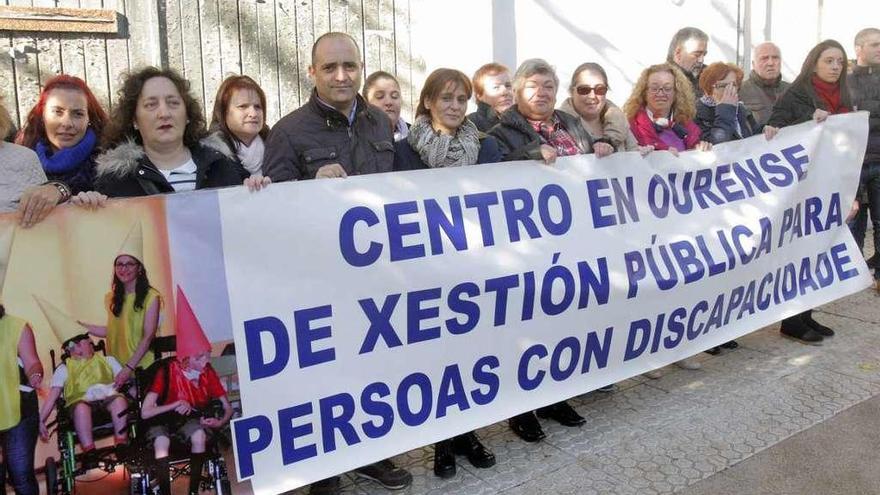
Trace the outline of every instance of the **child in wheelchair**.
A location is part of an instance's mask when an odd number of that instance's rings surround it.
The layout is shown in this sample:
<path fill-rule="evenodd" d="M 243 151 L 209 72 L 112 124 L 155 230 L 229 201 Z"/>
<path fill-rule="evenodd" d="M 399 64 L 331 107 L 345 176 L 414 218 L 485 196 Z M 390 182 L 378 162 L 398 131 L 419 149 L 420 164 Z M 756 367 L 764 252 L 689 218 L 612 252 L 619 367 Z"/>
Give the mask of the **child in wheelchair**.
<path fill-rule="evenodd" d="M 114 380 L 122 368 L 116 359 L 96 352 L 88 333 L 82 333 L 66 340 L 62 345 L 66 357 L 53 374 L 50 392 L 40 412 L 39 431 L 44 441 L 48 440 L 49 434 L 46 423 L 59 398 L 63 396 L 66 411 L 59 411 L 58 414 L 70 413 L 73 423 L 82 450 L 85 454 L 95 449 L 93 434 L 93 412 L 108 411 L 113 425 L 114 440 L 117 445 L 128 443 L 127 422 L 127 400 L 115 389 Z"/>
<path fill-rule="evenodd" d="M 207 451 L 212 434 L 227 424 L 233 413 L 232 408 L 220 379 L 209 363 L 211 346 L 182 291 L 178 287 L 177 296 L 177 349 L 175 358 L 162 361 L 157 369 L 151 385 L 147 390 L 141 410 L 141 418 L 151 420 L 146 439 L 153 444 L 154 454 L 157 461 L 161 493 L 170 494 L 170 474 L 168 465 L 172 439 L 190 443 L 190 467 L 189 494 L 198 493 L 204 464 L 207 458 Z M 217 400 L 222 406 L 222 416 L 214 417 L 210 412 L 210 405 Z"/>

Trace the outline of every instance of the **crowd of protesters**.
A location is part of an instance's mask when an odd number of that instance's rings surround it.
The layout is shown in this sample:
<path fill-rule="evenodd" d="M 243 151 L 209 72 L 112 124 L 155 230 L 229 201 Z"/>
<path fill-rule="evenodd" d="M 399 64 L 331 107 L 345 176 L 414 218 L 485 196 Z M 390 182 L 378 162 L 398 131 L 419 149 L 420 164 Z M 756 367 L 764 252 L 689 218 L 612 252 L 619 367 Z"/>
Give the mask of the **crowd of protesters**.
<path fill-rule="evenodd" d="M 754 47 L 751 73 L 725 61 L 704 65 L 710 38 L 698 28 L 679 29 L 670 43 L 666 60 L 643 69 L 628 99 L 619 106 L 606 97 L 610 87 L 604 67 L 590 61 L 577 66 L 563 94 L 555 68 L 543 59 L 525 59 L 515 71 L 495 62 L 481 66 L 471 78 L 453 68 L 436 69 L 424 83 L 412 123 L 401 118 L 401 88 L 393 74 L 380 71 L 367 76 L 361 89 L 364 65 L 356 40 L 343 33 L 326 33 L 313 44 L 309 75 L 315 86 L 308 101 L 269 128 L 265 120 L 267 97 L 256 81 L 245 75 L 229 77 L 220 85 L 210 117 L 191 94 L 190 83 L 173 70 L 148 67 L 127 74 L 109 116 L 83 80 L 63 73 L 49 80 L 19 131 L 15 133 L 8 112 L 0 105 L 0 135 L 15 139 L 0 145 L 0 212 L 18 211 L 20 226 L 27 228 L 45 219 L 58 204 L 69 203 L 88 209 L 100 208 L 109 198 L 142 196 L 241 185 L 255 191 L 278 182 L 523 160 L 551 166 L 559 156 L 594 153 L 599 159 L 618 152 L 657 153 L 711 150 L 712 145 L 759 135 L 772 140 L 779 128 L 809 121 L 822 122 L 830 115 L 860 110 L 870 111 L 870 132 L 851 229 L 861 248 L 871 219 L 875 244 L 868 263 L 874 268 L 880 246 L 880 29 L 865 28 L 854 37 L 855 64 L 851 64 L 844 47 L 832 39 L 817 44 L 808 54 L 793 82 L 782 81 L 780 48 L 768 41 Z M 43 385 L 44 369 L 35 352 L 34 335 L 28 323 L 9 314 L 0 305 L 0 488 L 5 487 L 7 471 L 16 495 L 38 494 L 33 468 L 35 444 L 41 421 L 35 390 Z M 82 325 L 93 336 L 108 339 L 109 354 L 118 362 L 115 382 L 124 382 L 136 367 L 148 364 L 147 348 L 157 329 L 161 300 L 146 280 L 145 268 L 133 252 L 121 252 L 115 263 L 114 286 L 108 296 L 108 325 Z M 435 444 L 434 473 L 443 478 L 455 475 L 457 454 L 477 468 L 494 466 L 495 456 L 472 431 Z M 509 419 L 510 429 L 525 442 L 537 442 L 545 437 L 539 417 L 575 428 L 586 421 L 571 405 L 564 401 Z M 813 318 L 809 310 L 781 321 L 782 335 L 815 345 L 836 333 Z M 356 474 L 394 490 L 409 486 L 413 477 L 405 470 L 386 460 L 356 469 Z M 338 476 L 311 485 L 311 493 L 336 493 L 341 486 Z M 691 358 L 676 363 L 685 369 L 698 369 L 701 363 Z M 732 341 L 706 352 L 715 354 L 738 346 Z M 466 114 L 470 99 L 476 100 L 476 112 Z M 880 292 L 880 270 L 875 270 L 876 289 Z M 657 379 L 658 370 L 646 374 Z"/>

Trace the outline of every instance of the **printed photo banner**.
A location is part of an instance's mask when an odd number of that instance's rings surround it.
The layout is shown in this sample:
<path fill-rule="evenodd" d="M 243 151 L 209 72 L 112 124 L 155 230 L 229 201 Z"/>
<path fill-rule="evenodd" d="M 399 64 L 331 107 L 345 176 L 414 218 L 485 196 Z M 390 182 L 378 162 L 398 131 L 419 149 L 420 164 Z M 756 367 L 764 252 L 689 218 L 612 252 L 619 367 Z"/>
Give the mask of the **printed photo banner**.
<path fill-rule="evenodd" d="M 787 128 L 768 143 L 762 136 L 717 146 L 709 153 L 616 154 L 599 160 L 592 156 L 562 158 L 552 167 L 523 162 L 313 181 L 251 194 L 241 190 L 220 191 L 223 246 L 244 413 L 233 425 L 237 469 L 241 479 L 251 479 L 257 494 L 278 493 L 616 382 L 693 355 L 805 310 L 861 290 L 871 283 L 868 269 L 844 222 L 854 200 L 867 137 L 867 114 L 860 113 Z"/>
<path fill-rule="evenodd" d="M 96 213 L 64 206 L 32 229 L 16 228 L 14 215 L 0 215 L 0 297 L 8 312 L 31 322 L 44 364 L 61 343 L 36 303 L 37 296 L 77 320 L 103 325 L 115 257 L 139 224 L 142 264 L 163 299 L 162 335 L 173 334 L 174 288 L 180 285 L 217 352 L 234 341 L 243 415 L 232 424 L 236 470 L 260 494 L 276 494 L 658 368 L 871 285 L 870 273 L 844 222 L 855 196 L 867 139 L 867 113 L 859 112 L 783 129 L 771 142 L 761 136 L 716 146 L 711 153 L 618 153 L 600 160 L 591 155 L 561 158 L 551 167 L 525 162 L 275 184 L 257 194 L 238 188 L 113 201 Z"/>

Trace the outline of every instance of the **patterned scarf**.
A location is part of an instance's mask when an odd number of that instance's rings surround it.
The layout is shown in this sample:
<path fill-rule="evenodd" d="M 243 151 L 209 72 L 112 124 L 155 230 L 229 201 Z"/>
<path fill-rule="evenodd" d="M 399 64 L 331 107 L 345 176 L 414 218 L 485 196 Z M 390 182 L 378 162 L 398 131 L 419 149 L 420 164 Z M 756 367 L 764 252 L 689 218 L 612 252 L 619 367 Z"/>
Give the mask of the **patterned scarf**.
<path fill-rule="evenodd" d="M 556 149 L 558 156 L 569 156 L 583 153 L 573 136 L 569 133 L 554 112 L 550 123 L 537 121 L 529 121 L 533 128 L 540 136 L 543 144 L 548 144 Z"/>
<path fill-rule="evenodd" d="M 407 138 L 408 142 L 419 155 L 423 162 L 430 168 L 438 168 L 471 165 L 476 164 L 479 155 L 480 143 L 476 126 L 466 118 L 453 135 L 442 134 L 434 130 L 429 116 L 419 116 L 410 128 Z"/>

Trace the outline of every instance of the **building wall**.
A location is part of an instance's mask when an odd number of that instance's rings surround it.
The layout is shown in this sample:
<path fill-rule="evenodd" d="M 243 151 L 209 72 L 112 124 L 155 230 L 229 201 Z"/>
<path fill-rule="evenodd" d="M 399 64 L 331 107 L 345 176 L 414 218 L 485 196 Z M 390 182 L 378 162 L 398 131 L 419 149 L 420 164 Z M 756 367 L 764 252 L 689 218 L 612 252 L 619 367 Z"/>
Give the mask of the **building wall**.
<path fill-rule="evenodd" d="M 63 72 L 84 78 L 104 105 L 110 108 L 123 74 L 128 70 L 146 65 L 167 66 L 178 70 L 190 80 L 193 93 L 210 112 L 217 88 L 226 76 L 239 73 L 250 75 L 265 89 L 268 99 L 267 120 L 272 123 L 307 100 L 311 87 L 307 74 L 311 46 L 315 38 L 330 30 L 344 31 L 352 35 L 363 48 L 367 72 L 381 69 L 396 74 L 401 81 L 404 98 L 408 101 L 412 99 L 408 0 L 218 0 L 56 0 L 26 0 L 0 0 L 0 5 L 115 9 L 119 13 L 120 31 L 117 35 L 55 33 L 0 32 L 0 93 L 13 116 L 21 122 L 38 98 L 41 84 L 54 75 Z"/>
<path fill-rule="evenodd" d="M 665 60 L 669 40 L 679 28 L 690 25 L 701 28 L 711 36 L 706 63 L 723 60 L 737 63 L 749 70 L 752 46 L 769 39 L 781 46 L 784 64 L 783 76 L 790 81 L 796 75 L 807 52 L 821 39 L 835 38 L 847 48 L 849 57 L 853 58 L 852 41 L 857 31 L 871 24 L 880 25 L 880 3 L 857 0 L 650 0 L 578 1 L 570 0 L 446 0 L 412 0 L 412 46 L 416 62 L 425 66 L 426 73 L 439 67 L 456 67 L 471 75 L 483 63 L 496 60 L 513 68 L 527 58 L 542 57 L 556 67 L 563 90 L 567 89 L 573 69 L 585 61 L 599 62 L 609 74 L 609 98 L 621 104 L 628 98 L 632 85 L 644 67 Z M 417 88 L 424 79 L 416 79 Z"/>

